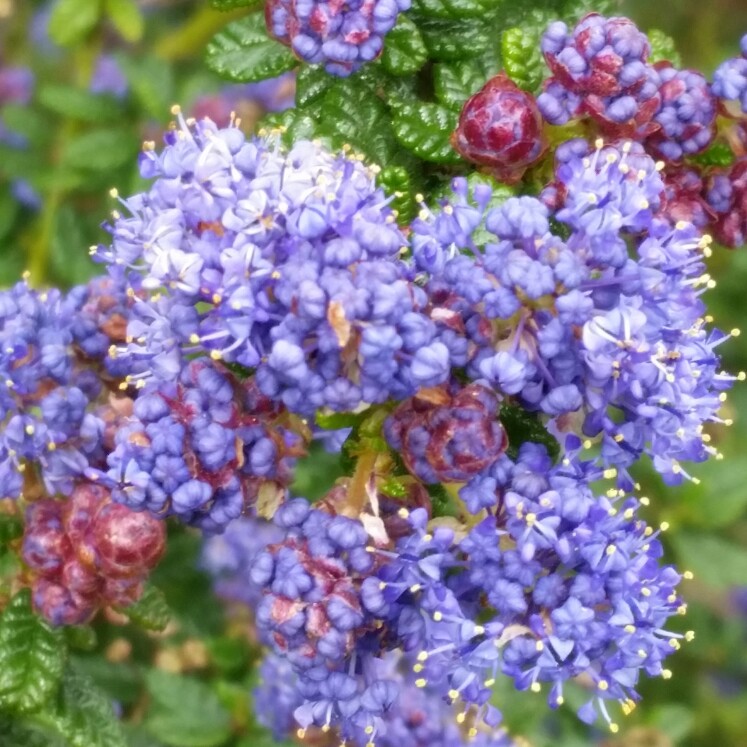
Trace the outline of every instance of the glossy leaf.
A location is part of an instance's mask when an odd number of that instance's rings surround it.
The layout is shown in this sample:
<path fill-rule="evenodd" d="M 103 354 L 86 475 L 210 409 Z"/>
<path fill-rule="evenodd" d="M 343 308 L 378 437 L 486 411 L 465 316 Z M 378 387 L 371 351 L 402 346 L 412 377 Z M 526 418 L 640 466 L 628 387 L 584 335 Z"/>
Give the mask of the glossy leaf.
<path fill-rule="evenodd" d="M 496 58 L 494 64 L 487 60 L 471 59 L 450 63 L 441 63 L 434 66 L 434 84 L 436 96 L 443 105 L 456 111 L 460 111 L 467 99 L 479 90 L 489 79 L 497 74 L 499 70 L 499 64 Z"/>
<path fill-rule="evenodd" d="M 508 453 L 510 457 L 515 459 L 522 444 L 526 442 L 532 442 L 544 445 L 553 459 L 557 458 L 560 448 L 558 443 L 555 439 L 545 428 L 535 413 L 530 413 L 519 407 L 511 405 L 505 405 L 501 408 L 499 418 L 508 435 Z"/>
<path fill-rule="evenodd" d="M 394 122 L 394 132 L 399 142 L 414 154 L 424 160 L 436 163 L 456 163 L 461 159 L 453 149 L 449 139 L 457 124 L 458 117 L 456 113 L 436 104 L 416 103 L 401 107 L 395 111 Z"/>
<path fill-rule="evenodd" d="M 496 0 L 413 0 L 412 12 L 426 16 L 450 19 L 460 19 L 474 17 L 482 17 L 494 7 L 500 3 Z"/>
<path fill-rule="evenodd" d="M 258 11 L 229 25 L 214 37 L 208 46 L 206 56 L 206 62 L 209 68 L 225 78 L 240 82 L 256 82 L 279 75 L 295 67 L 299 63 L 289 49 L 267 35 L 263 13 Z"/>
<path fill-rule="evenodd" d="M 54 725 L 55 729 L 64 739 L 67 747 L 128 747 L 122 728 L 114 712 L 111 701 L 94 683 L 91 679 L 72 666 L 67 666 L 61 685 L 61 700 L 57 712 L 50 718 L 46 719 Z"/>
<path fill-rule="evenodd" d="M 61 635 L 31 609 L 31 592 L 27 589 L 20 592 L 9 602 L 0 619 L 0 709 L 21 712 L 30 712 L 41 708 L 57 691 L 62 675 L 65 655 Z"/>
<path fill-rule="evenodd" d="M 122 114 L 122 108 L 114 97 L 97 95 L 72 86 L 49 84 L 40 88 L 38 95 L 39 102 L 46 108 L 56 113 L 74 120 L 99 123 L 117 120 Z"/>
<path fill-rule="evenodd" d="M 170 621 L 171 613 L 163 593 L 157 588 L 152 585 L 147 585 L 140 599 L 133 604 L 119 610 L 124 614 L 134 623 L 148 630 L 159 632 L 163 631 Z"/>
<path fill-rule="evenodd" d="M 498 48 L 498 36 L 495 30 L 490 25 L 475 19 L 467 19 L 455 21 L 418 17 L 416 22 L 423 38 L 424 43 L 430 57 L 436 60 L 450 61 L 471 58 L 486 51 L 493 45 Z"/>
<path fill-rule="evenodd" d="M 401 14 L 395 27 L 386 37 L 382 58 L 382 63 L 386 70 L 394 75 L 409 75 L 415 73 L 422 68 L 428 58 L 428 53 L 418 28 L 406 15 Z"/>
<path fill-rule="evenodd" d="M 501 50 L 504 67 L 510 78 L 522 89 L 534 93 L 540 89 L 543 80 L 548 73 L 540 51 L 540 34 L 538 29 L 526 29 L 514 27 L 505 30 L 501 37 Z"/>
<path fill-rule="evenodd" d="M 652 64 L 661 61 L 670 61 L 674 67 L 681 67 L 681 58 L 676 48 L 674 40 L 664 32 L 658 29 L 650 29 L 647 34 L 651 47 L 651 52 L 649 56 L 648 62 Z"/>

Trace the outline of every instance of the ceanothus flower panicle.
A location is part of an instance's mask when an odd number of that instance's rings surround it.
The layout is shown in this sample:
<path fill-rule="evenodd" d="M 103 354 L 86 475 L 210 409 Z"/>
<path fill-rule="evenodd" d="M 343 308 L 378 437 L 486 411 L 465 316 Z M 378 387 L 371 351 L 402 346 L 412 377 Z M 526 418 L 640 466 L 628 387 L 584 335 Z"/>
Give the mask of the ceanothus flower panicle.
<path fill-rule="evenodd" d="M 711 240 L 688 222 L 671 223 L 661 214 L 665 188 L 656 163 L 632 142 L 591 147 L 584 141 L 570 141 L 559 148 L 556 181 L 539 200 L 532 197 L 510 198 L 497 208 L 487 209 L 491 188 L 477 185 L 471 198 L 465 180 L 455 179 L 453 198 L 433 214 L 426 210 L 413 225 L 412 249 L 431 301 L 431 315 L 466 341 L 466 371 L 475 380 L 488 380 L 500 394 L 518 397 L 525 407 L 546 413 L 559 431 L 580 429 L 586 436 L 601 438 L 601 458 L 608 467 L 618 469 L 621 488 L 633 487 L 626 469 L 646 453 L 670 483 L 683 478 L 682 461 L 701 461 L 713 452 L 702 429 L 708 421 L 720 421 L 718 410 L 733 377 L 721 372 L 716 347 L 729 336 L 706 328 L 701 293 L 712 284 L 701 262 Z M 550 228 L 551 217 L 564 226 L 565 236 L 556 235 Z"/>
<path fill-rule="evenodd" d="M 173 381 L 188 355 L 200 353 L 254 370 L 260 390 L 293 411 L 309 415 L 321 408 L 350 412 L 361 405 L 410 396 L 422 386 L 436 386 L 447 379 L 452 351 L 437 335 L 436 326 L 423 312 L 427 300 L 423 291 L 411 282 L 411 268 L 399 256 L 406 243 L 384 193 L 375 186 L 374 173 L 353 156 L 332 154 L 316 143 L 301 141 L 287 153 L 273 136 L 247 140 L 237 127 L 219 129 L 207 120 L 197 123 L 180 120 L 161 154 L 149 149 L 141 156 L 141 174 L 155 180 L 148 191 L 123 201 L 130 217 L 115 214 L 111 247 L 96 247 L 94 255 L 108 263 L 113 274 L 130 273 L 132 294 L 140 294 L 127 332 L 134 343 L 114 353 L 149 362 L 143 375 Z"/>

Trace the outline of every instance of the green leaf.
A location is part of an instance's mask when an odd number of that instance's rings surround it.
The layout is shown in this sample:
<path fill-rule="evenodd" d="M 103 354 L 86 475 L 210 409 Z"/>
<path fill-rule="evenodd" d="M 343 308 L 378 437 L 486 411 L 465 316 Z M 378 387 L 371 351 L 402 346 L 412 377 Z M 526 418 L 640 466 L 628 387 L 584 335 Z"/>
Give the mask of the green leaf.
<path fill-rule="evenodd" d="M 490 50 L 491 46 L 498 48 L 498 42 L 496 32 L 491 26 L 476 19 L 467 19 L 452 21 L 430 18 L 418 17 L 413 19 L 417 24 L 430 57 L 435 60 L 451 61 L 471 58 Z"/>
<path fill-rule="evenodd" d="M 295 67 L 299 63 L 290 50 L 278 42 L 268 37 L 263 12 L 258 11 L 227 26 L 213 38 L 207 48 L 206 59 L 207 66 L 222 77 L 239 82 L 254 82 L 277 76 Z"/>
<path fill-rule="evenodd" d="M 496 4 L 496 0 L 413 0 L 412 12 L 424 16 L 449 19 L 478 18 L 484 17 Z"/>
<path fill-rule="evenodd" d="M 343 413 L 333 412 L 325 413 L 318 410 L 315 415 L 315 422 L 321 428 L 327 430 L 335 430 L 356 427 L 366 418 L 367 414 L 364 412 L 356 414 L 352 413 Z"/>
<path fill-rule="evenodd" d="M 453 111 L 436 104 L 424 103 L 415 103 L 400 107 L 394 111 L 394 132 L 399 142 L 405 147 L 421 159 L 436 163 L 458 163 L 460 158 L 450 145 L 450 137 L 457 125 L 458 115 Z"/>
<path fill-rule="evenodd" d="M 137 602 L 124 608 L 118 608 L 118 610 L 129 617 L 130 621 L 148 630 L 160 632 L 166 628 L 171 618 L 171 614 L 163 592 L 149 583 L 141 597 Z"/>
<path fill-rule="evenodd" d="M 5 128 L 16 133 L 21 134 L 31 148 L 43 148 L 51 141 L 54 131 L 49 118 L 46 114 L 26 105 L 5 103 L 2 107 L 2 121 Z"/>
<path fill-rule="evenodd" d="M 65 655 L 60 632 L 53 629 L 32 611 L 30 590 L 26 589 L 17 594 L 6 607 L 0 620 L 0 709 L 29 712 L 39 709 L 58 689 L 62 675 Z"/>
<path fill-rule="evenodd" d="M 222 11 L 228 11 L 240 8 L 251 7 L 257 5 L 257 0 L 210 0 L 210 5 L 217 10 Z"/>
<path fill-rule="evenodd" d="M 726 167 L 731 165 L 735 159 L 735 155 L 733 150 L 727 143 L 719 141 L 714 143 L 702 153 L 693 156 L 690 160 L 702 166 L 708 167 L 711 166 Z"/>
<path fill-rule="evenodd" d="M 62 629 L 65 642 L 69 649 L 74 649 L 80 651 L 92 651 L 97 646 L 97 638 L 95 630 L 89 625 L 71 625 L 66 626 Z"/>
<path fill-rule="evenodd" d="M 299 107 L 307 107 L 313 103 L 318 102 L 334 83 L 335 78 L 324 71 L 323 66 L 313 65 L 303 65 L 299 71 L 296 80 L 296 105 Z"/>
<path fill-rule="evenodd" d="M 151 698 L 151 707 L 146 717 L 145 728 L 159 740 L 173 747 L 215 747 L 223 743 L 231 734 L 231 721 L 229 712 L 222 706 L 216 694 L 206 685 L 198 680 L 157 670 L 151 670 L 145 675 Z"/>
<path fill-rule="evenodd" d="M 392 208 L 398 212 L 398 222 L 407 223 L 414 217 L 417 207 L 414 198 L 413 174 L 411 169 L 396 164 L 392 164 L 381 171 L 377 178 L 377 183 L 386 193 L 394 198 L 391 203 Z"/>
<path fill-rule="evenodd" d="M 401 14 L 396 25 L 386 37 L 382 57 L 382 63 L 385 69 L 394 75 L 409 75 L 415 73 L 422 68 L 428 58 L 428 53 L 418 28 L 406 15 Z"/>
<path fill-rule="evenodd" d="M 72 666 L 67 666 L 61 685 L 61 698 L 57 711 L 45 718 L 66 741 L 67 747 L 128 747 L 120 724 L 113 710 L 111 701 L 95 684 L 92 679 Z"/>
<path fill-rule="evenodd" d="M 651 46 L 651 51 L 648 62 L 651 64 L 661 61 L 670 61 L 674 67 L 681 67 L 681 58 L 676 48 L 674 40 L 664 32 L 658 29 L 650 29 L 647 35 Z"/>
<path fill-rule="evenodd" d="M 7 714 L 0 714 L 0 744 L 4 747 L 69 747 L 59 737 L 43 726 L 34 724 L 22 719 L 12 718 Z"/>
<path fill-rule="evenodd" d="M 714 589 L 727 589 L 733 586 L 743 585 L 747 575 L 747 549 L 720 537 L 705 533 L 680 531 L 672 534 L 670 540 L 673 545 L 680 568 L 691 570 L 702 583 Z"/>
<path fill-rule="evenodd" d="M 397 152 L 396 143 L 391 125 L 391 115 L 387 107 L 377 94 L 376 87 L 376 80 L 363 73 L 349 78 L 336 80 L 327 92 L 320 104 L 321 116 L 319 135 L 328 137 L 334 149 L 348 145 L 382 167 L 386 165 Z"/>
<path fill-rule="evenodd" d="M 4 547 L 10 542 L 23 536 L 24 526 L 23 520 L 20 515 L 2 513 L 0 516 L 0 548 Z"/>
<path fill-rule="evenodd" d="M 58 114 L 74 120 L 98 123 L 116 121 L 122 116 L 122 107 L 114 97 L 98 95 L 72 86 L 48 84 L 40 88 L 38 94 L 38 100 L 44 107 Z"/>
<path fill-rule="evenodd" d="M 504 67 L 509 76 L 519 88 L 534 93 L 538 91 L 547 72 L 540 50 L 540 34 L 539 29 L 514 27 L 505 30 L 501 37 L 501 50 Z"/>
<path fill-rule="evenodd" d="M 488 80 L 497 74 L 499 65 L 477 59 L 471 59 L 450 63 L 439 63 L 434 66 L 434 84 L 436 96 L 443 105 L 456 111 L 460 111 L 467 99 L 483 87 Z"/>
<path fill-rule="evenodd" d="M 560 448 L 558 443 L 553 436 L 549 433 L 536 415 L 516 406 L 506 404 L 501 408 L 499 418 L 508 435 L 508 455 L 512 458 L 516 458 L 520 446 L 527 442 L 531 442 L 544 445 L 553 460 L 557 459 Z"/>
<path fill-rule="evenodd" d="M 131 161 L 137 152 L 139 145 L 136 134 L 129 129 L 111 129 L 107 128 L 93 130 L 78 136 L 69 142 L 62 153 L 61 162 L 63 166 L 90 171 L 108 171 L 119 167 Z"/>
<path fill-rule="evenodd" d="M 132 43 L 140 40 L 144 30 L 144 19 L 136 0 L 105 0 L 105 7 L 107 15 L 118 32 L 124 40 Z"/>
<path fill-rule="evenodd" d="M 102 9 L 101 0 L 58 0 L 53 6 L 48 25 L 48 32 L 53 41 L 62 46 L 71 46 L 80 42 L 93 30 L 100 18 Z"/>

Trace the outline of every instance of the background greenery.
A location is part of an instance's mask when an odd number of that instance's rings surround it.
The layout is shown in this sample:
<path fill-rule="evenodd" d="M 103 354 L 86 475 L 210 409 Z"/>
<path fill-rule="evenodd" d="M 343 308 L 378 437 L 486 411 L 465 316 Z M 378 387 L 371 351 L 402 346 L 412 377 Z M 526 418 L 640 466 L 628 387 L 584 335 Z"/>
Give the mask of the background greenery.
<path fill-rule="evenodd" d="M 203 54 L 210 37 L 242 10 L 217 11 L 197 0 L 88 0 L 89 15 L 81 14 L 79 0 L 0 0 L 0 65 L 30 65 L 37 78 L 31 105 L 4 105 L 0 118 L 7 129 L 23 133 L 27 145 L 19 148 L 0 139 L 0 286 L 9 285 L 27 268 L 34 282 L 67 286 L 84 281 L 97 269 L 89 263 L 87 246 L 106 239 L 100 225 L 115 204 L 107 192 L 115 185 L 123 195 L 137 190 L 136 156 L 142 140 L 158 140 L 176 100 L 189 112 L 198 100 L 216 105 L 226 83 L 204 66 Z M 574 747 L 592 744 L 620 747 L 747 747 L 747 462 L 747 392 L 743 386 L 736 389 L 727 403 L 736 424 L 718 434 L 718 445 L 725 458 L 694 469 L 701 484 L 668 491 L 652 473 L 639 475 L 650 498 L 649 520 L 670 523 L 667 547 L 670 557 L 696 574 L 685 590 L 691 607 L 683 626 L 697 635 L 672 661 L 673 679 L 644 684 L 644 701 L 615 737 L 589 730 L 566 708 L 549 716 L 541 696 L 513 692 L 509 684 L 496 698 L 511 727 L 535 746 Z M 256 652 L 242 610 L 222 610 L 211 596 L 209 579 L 198 570 L 199 538 L 174 528 L 168 555 L 153 579 L 165 598 L 153 593 L 139 612 L 150 634 L 114 614 L 88 628 L 66 632 L 72 663 L 64 675 L 64 697 L 98 699 L 89 713 L 114 700 L 125 721 L 124 730 L 108 733 L 91 724 L 83 745 L 150 747 L 265 747 L 270 738 L 255 724 L 248 695 L 254 681 Z M 742 0 L 627 0 L 618 7 L 644 29 L 659 28 L 675 39 L 684 65 L 711 72 L 723 58 L 734 54 L 747 25 L 747 4 Z M 708 297 L 712 314 L 725 330 L 740 326 L 747 310 L 747 251 L 715 250 L 710 269 L 718 284 Z M 101 51 L 114 54 L 129 86 L 125 97 L 92 93 L 88 87 Z M 0 744 L 57 747 L 43 722 L 20 731 L 0 718 Z M 727 369 L 747 369 L 747 333 L 723 348 Z M 240 98 L 245 127 L 261 114 L 248 93 Z M 19 186 L 31 188 L 38 199 L 18 202 Z M 316 475 L 308 469 L 299 479 L 312 487 Z M 13 560 L 0 555 L 0 576 Z"/>

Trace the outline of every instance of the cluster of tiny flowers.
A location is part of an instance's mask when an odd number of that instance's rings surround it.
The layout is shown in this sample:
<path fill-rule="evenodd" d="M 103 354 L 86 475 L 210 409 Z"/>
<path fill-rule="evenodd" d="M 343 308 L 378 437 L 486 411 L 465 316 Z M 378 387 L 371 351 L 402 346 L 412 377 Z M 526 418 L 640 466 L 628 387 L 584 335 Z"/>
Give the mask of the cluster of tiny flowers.
<path fill-rule="evenodd" d="M 489 194 L 476 189 L 471 200 L 464 180 L 455 179 L 453 197 L 434 214 L 425 209 L 413 225 L 413 256 L 426 277 L 433 317 L 445 324 L 458 325 L 466 345 L 466 371 L 474 380 L 485 379 L 503 394 L 517 396 L 526 407 L 550 415 L 558 432 L 580 430 L 588 437 L 601 436 L 601 457 L 609 468 L 618 468 L 620 488 L 633 487 L 626 469 L 646 452 L 669 482 L 679 482 L 684 474 L 679 461 L 703 461 L 712 451 L 702 425 L 719 419 L 717 412 L 733 378 L 721 372 L 716 348 L 728 335 L 706 329 L 701 293 L 711 284 L 701 262 L 710 242 L 691 223 L 672 224 L 659 214 L 665 189 L 655 162 L 632 142 L 591 147 L 584 141 L 572 141 L 559 147 L 556 181 L 543 195 L 544 202 L 532 197 L 510 198 L 497 208 L 486 210 Z M 565 226 L 565 238 L 551 232 L 550 218 Z M 457 251 L 467 247 L 471 255 Z"/>
<path fill-rule="evenodd" d="M 209 360 L 190 362 L 173 382 L 152 382 L 141 389 L 134 405 L 133 414 L 116 433 L 116 447 L 108 456 L 109 469 L 104 479 L 111 485 L 113 499 L 138 510 L 146 509 L 159 516 L 174 515 L 207 531 L 220 530 L 256 501 L 261 490 L 283 493 L 291 478 L 294 458 L 303 453 L 302 437 L 282 425 L 282 412 L 258 392 L 253 381 L 241 382 Z"/>
<path fill-rule="evenodd" d="M 513 747 L 514 743 L 504 730 L 461 719 L 454 706 L 429 687 L 415 685 L 418 676 L 412 672 L 412 664 L 400 653 L 392 653 L 379 663 L 379 673 L 398 685 L 399 696 L 382 715 L 382 727 L 376 737 L 376 747 Z M 276 740 L 286 739 L 296 732 L 295 710 L 302 704 L 293 670 L 284 658 L 272 653 L 266 656 L 260 667 L 260 684 L 253 693 L 259 721 L 272 732 Z M 352 739 L 355 745 L 370 745 L 371 736 L 364 728 Z M 325 736 L 323 731 L 312 727 L 304 734 L 311 743 Z"/>
<path fill-rule="evenodd" d="M 711 176 L 707 193 L 708 203 L 716 215 L 713 227 L 715 237 L 720 242 L 729 247 L 738 247 L 747 243 L 747 156 L 743 156 L 723 173 L 716 173 Z"/>
<path fill-rule="evenodd" d="M 81 364 L 76 343 L 75 319 L 81 303 L 81 294 L 74 292 L 66 296 L 56 290 L 42 291 L 32 290 L 25 281 L 0 293 L 0 456 L 0 498 L 18 498 L 24 491 L 24 482 L 40 477 L 47 494 L 70 493 L 74 480 L 92 464 L 98 464 L 104 457 L 100 440 L 104 421 L 91 411 L 91 405 L 100 395 L 103 386 L 96 372 Z"/>
<path fill-rule="evenodd" d="M 141 159 L 141 174 L 156 180 L 148 191 L 122 202 L 131 215 L 114 217 L 111 247 L 96 247 L 93 254 L 110 264 L 113 275 L 128 273 L 131 294 L 146 294 L 136 302 L 128 331 L 133 344 L 112 353 L 149 362 L 147 374 L 170 382 L 183 367 L 186 356 L 198 353 L 256 370 L 256 381 L 264 394 L 282 402 L 289 410 L 308 415 L 321 408 L 350 412 L 362 404 L 407 398 L 421 387 L 443 383 L 449 374 L 448 332 L 439 340 L 436 325 L 422 312 L 427 300 L 423 291 L 411 282 L 409 265 L 398 257 L 406 243 L 383 192 L 376 188 L 372 171 L 350 156 L 333 154 L 313 142 L 299 142 L 287 153 L 273 137 L 247 140 L 237 127 L 219 129 L 207 120 L 189 124 L 181 120 L 181 125 L 169 133 L 163 153 L 146 150 Z"/>
<path fill-rule="evenodd" d="M 747 34 L 741 38 L 741 55 L 726 61 L 720 65 L 714 74 L 712 87 L 715 95 L 726 101 L 737 101 L 743 114 L 747 114 Z"/>
<path fill-rule="evenodd" d="M 110 500 L 109 491 L 96 483 L 79 483 L 67 500 L 43 499 L 34 502 L 28 507 L 22 549 L 23 560 L 32 572 L 31 585 L 35 607 L 54 625 L 77 625 L 88 621 L 98 609 L 107 606 L 128 606 L 140 597 L 147 574 L 157 564 L 165 547 L 165 524 L 147 514 L 135 512 Z"/>
<path fill-rule="evenodd" d="M 324 65 L 327 72 L 339 76 L 346 77 L 366 63 L 375 60 L 382 52 L 385 36 L 395 25 L 400 13 L 409 9 L 411 0 L 354 0 L 343 4 L 336 0 L 269 0 L 265 8 L 267 28 L 271 35 L 291 48 L 298 57 L 307 63 Z"/>
<path fill-rule="evenodd" d="M 375 576 L 363 582 L 361 597 L 365 608 L 385 621 L 386 627 L 399 635 L 401 647 L 415 659 L 416 686 L 436 688 L 447 699 L 484 710 L 486 721 L 494 723 L 497 717 L 485 704 L 500 672 L 513 678 L 518 688 L 539 691 L 544 683 L 550 684 L 548 703 L 553 709 L 563 702 L 563 683 L 581 675 L 593 683 L 594 696 L 578 713 L 584 720 L 593 721 L 597 710 L 615 727 L 603 701 L 617 699 L 628 712 L 639 698 L 634 688 L 641 672 L 669 677 L 661 662 L 680 645 L 681 635 L 667 631 L 667 618 L 685 609 L 675 590 L 681 578 L 673 568 L 659 565 L 662 550 L 654 531 L 637 518 L 638 501 L 629 498 L 617 504 L 593 495 L 587 484 L 596 477 L 590 464 L 566 461 L 554 466 L 543 447 L 524 443 L 515 462 L 504 456 L 491 470 L 493 485 L 483 487 L 482 518 L 462 540 L 443 526 L 429 531 L 426 514 L 421 508 L 410 515 L 413 534 L 399 541 L 394 552 L 381 553 L 385 560 Z"/>
<path fill-rule="evenodd" d="M 715 134 L 716 100 L 705 78 L 697 71 L 677 70 L 669 63 L 649 64 L 650 45 L 648 39 L 629 19 L 621 17 L 607 18 L 597 14 L 589 14 L 571 32 L 562 21 L 551 24 L 543 36 L 541 44 L 543 53 L 553 75 L 545 83 L 537 104 L 548 122 L 558 125 L 580 116 L 589 116 L 606 135 L 642 138 L 654 153 L 669 161 L 678 162 L 685 156 L 700 152 L 710 144 Z"/>
<path fill-rule="evenodd" d="M 564 683 L 580 676 L 590 683 L 592 697 L 579 711 L 579 717 L 592 723 L 600 713 L 614 731 L 618 730 L 605 702 L 618 701 L 626 714 L 636 706 L 639 675 L 670 677 L 663 663 L 686 636 L 669 630 L 666 621 L 686 609 L 676 590 L 682 577 L 673 568 L 659 564 L 662 550 L 655 531 L 638 518 L 639 500 L 595 497 L 588 485 L 602 475 L 591 463 L 567 460 L 555 466 L 543 446 L 525 443 L 514 461 L 504 454 L 459 491 L 465 505 L 477 515 L 471 529 L 457 533 L 450 526 L 431 526 L 426 508 L 398 511 L 409 530 L 396 541 L 374 531 L 362 521 L 313 508 L 302 498 L 281 505 L 274 518 L 274 533 L 262 532 L 270 544 L 258 552 L 252 541 L 250 565 L 244 562 L 246 542 L 225 566 L 233 577 L 232 597 L 254 599 L 259 636 L 270 648 L 259 698 L 279 703 L 266 722 L 278 738 L 299 726 L 301 736 L 332 730 L 354 745 L 420 744 L 421 730 L 404 737 L 411 713 L 427 712 L 432 721 L 417 724 L 424 730 L 445 728 L 443 745 L 462 745 L 465 736 L 489 747 L 512 744 L 499 728 L 501 714 L 488 702 L 498 676 L 511 676 L 518 689 L 537 691 L 549 684 L 548 703 L 553 709 L 563 703 Z"/>

